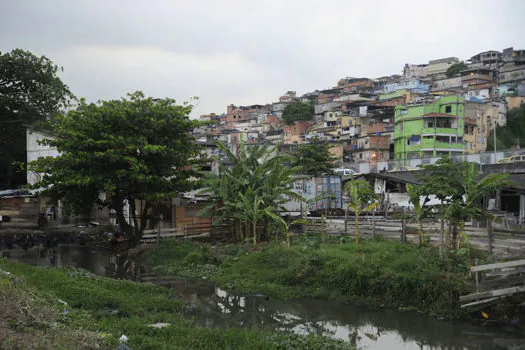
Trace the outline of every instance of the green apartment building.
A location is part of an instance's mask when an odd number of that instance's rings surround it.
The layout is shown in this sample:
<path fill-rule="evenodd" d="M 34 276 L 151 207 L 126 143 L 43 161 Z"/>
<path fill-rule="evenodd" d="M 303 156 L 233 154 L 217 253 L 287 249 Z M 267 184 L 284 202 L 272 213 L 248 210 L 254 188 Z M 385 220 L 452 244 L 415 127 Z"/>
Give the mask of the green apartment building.
<path fill-rule="evenodd" d="M 425 157 L 434 157 L 442 155 L 452 155 L 464 152 L 464 130 L 465 98 L 460 96 L 446 96 L 438 99 L 433 103 L 410 105 L 400 105 L 395 108 L 394 153 L 395 160 L 402 160 Z"/>

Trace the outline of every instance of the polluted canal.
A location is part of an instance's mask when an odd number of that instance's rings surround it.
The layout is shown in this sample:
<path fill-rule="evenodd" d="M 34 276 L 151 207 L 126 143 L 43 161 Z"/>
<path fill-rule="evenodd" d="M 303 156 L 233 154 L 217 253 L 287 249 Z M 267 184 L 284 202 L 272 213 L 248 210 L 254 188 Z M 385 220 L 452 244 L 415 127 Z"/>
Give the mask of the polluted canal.
<path fill-rule="evenodd" d="M 355 344 L 361 349 L 389 349 L 393 350 L 428 349 L 519 349 L 525 342 L 525 335 L 510 328 L 475 325 L 464 323 L 435 320 L 416 313 L 385 309 L 376 310 L 359 307 L 340 302 L 313 300 L 302 300 L 286 301 L 274 299 L 263 295 L 239 295 L 227 292 L 206 279 L 196 280 L 179 279 L 175 277 L 155 275 L 147 266 L 136 261 L 120 259 L 109 251 L 94 251 L 85 246 L 62 245 L 57 247 L 43 250 L 36 248 L 30 249 L 26 252 L 19 249 L 6 249 L 0 250 L 2 256 L 25 263 L 35 265 L 63 267 L 68 266 L 86 269 L 98 275 L 116 278 L 124 278 L 142 282 L 151 282 L 175 289 L 187 305 L 185 310 L 189 317 L 193 317 L 198 325 L 205 327 L 235 327 L 239 328 L 266 327 L 273 329 L 287 330 L 300 334 L 317 334 L 345 340 Z"/>

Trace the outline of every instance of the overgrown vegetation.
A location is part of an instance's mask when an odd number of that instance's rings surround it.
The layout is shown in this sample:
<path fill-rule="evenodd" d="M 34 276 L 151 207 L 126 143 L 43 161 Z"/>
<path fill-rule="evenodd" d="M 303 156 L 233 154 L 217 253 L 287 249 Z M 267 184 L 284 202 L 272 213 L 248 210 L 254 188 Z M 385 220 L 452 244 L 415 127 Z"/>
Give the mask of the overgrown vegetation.
<path fill-rule="evenodd" d="M 313 104 L 309 102 L 292 102 L 287 104 L 283 112 L 282 119 L 288 124 L 292 124 L 298 121 L 309 121 L 313 119 L 315 113 Z"/>
<path fill-rule="evenodd" d="M 299 144 L 296 150 L 290 155 L 290 162 L 293 167 L 297 167 L 302 174 L 310 176 L 317 177 L 324 175 L 334 175 L 334 169 L 337 165 L 338 158 L 332 155 L 330 151 L 331 145 L 327 140 L 319 140 L 316 136 L 307 143 Z"/>
<path fill-rule="evenodd" d="M 468 69 L 468 68 L 467 64 L 463 61 L 451 65 L 448 69 L 447 68 L 446 75 L 449 79 L 450 78 L 457 76 L 459 76 L 461 71 Z"/>
<path fill-rule="evenodd" d="M 246 330 L 201 328 L 195 326 L 194 322 L 181 316 L 182 304 L 172 290 L 158 286 L 111 279 L 95 276 L 83 270 L 42 268 L 3 261 L 0 265 L 0 304 L 2 311 L 0 318 L 0 349 L 24 348 L 81 349 L 115 349 L 118 345 L 120 336 L 124 334 L 129 338 L 128 345 L 132 350 L 143 349 L 298 349 L 352 349 L 349 343 L 317 336 L 300 336 L 282 332 L 272 332 L 261 329 Z M 168 327 L 158 329 L 149 326 L 158 322 L 169 323 Z"/>
<path fill-rule="evenodd" d="M 520 137 L 522 145 L 525 141 L 524 137 L 525 133 L 525 105 L 523 102 L 519 108 L 515 108 L 508 111 L 506 121 L 507 119 L 506 126 L 497 126 L 496 132 L 497 144 L 497 150 L 503 150 L 510 149 L 520 143 Z M 487 151 L 494 151 L 494 136 L 491 132 L 487 139 Z"/>
<path fill-rule="evenodd" d="M 460 294 L 470 290 L 464 279 L 468 263 L 464 255 L 453 255 L 445 261 L 440 259 L 438 250 L 432 247 L 398 243 L 393 241 L 383 241 L 379 237 L 374 240 L 365 240 L 358 246 L 344 239 L 345 243 L 326 242 L 323 237 L 314 235 L 297 238 L 289 248 L 281 244 L 269 244 L 260 250 L 251 250 L 241 246 L 212 247 L 207 245 L 176 242 L 171 242 L 149 253 L 149 260 L 160 271 L 181 276 L 198 278 L 207 277 L 232 290 L 248 293 L 261 293 L 280 298 L 316 297 L 320 298 L 344 300 L 367 304 L 418 309 L 430 315 L 453 319 L 461 314 L 456 300 Z"/>

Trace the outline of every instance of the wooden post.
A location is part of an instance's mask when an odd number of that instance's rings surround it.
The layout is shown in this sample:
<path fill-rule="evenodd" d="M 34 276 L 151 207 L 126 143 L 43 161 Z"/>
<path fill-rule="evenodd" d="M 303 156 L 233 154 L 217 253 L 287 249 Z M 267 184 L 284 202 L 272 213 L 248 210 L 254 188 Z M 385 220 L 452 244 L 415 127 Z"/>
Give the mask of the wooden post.
<path fill-rule="evenodd" d="M 493 252 L 493 218 L 491 215 L 487 220 L 487 229 L 488 247 L 489 255 L 492 256 Z"/>
<path fill-rule="evenodd" d="M 374 207 L 372 217 L 372 237 L 375 237 L 376 233 L 375 218 L 375 213 L 376 209 Z"/>
<path fill-rule="evenodd" d="M 401 243 L 405 243 L 406 241 L 406 219 L 405 217 L 406 213 L 406 209 L 407 208 L 403 207 L 402 225 L 401 236 Z"/>
<path fill-rule="evenodd" d="M 476 271 L 475 274 L 476 291 L 478 294 L 479 292 L 479 271 Z M 478 260 L 476 257 L 475 262 L 476 267 L 478 264 Z"/>
<path fill-rule="evenodd" d="M 348 231 L 348 204 L 346 204 L 345 207 L 345 221 L 344 219 L 345 225 L 345 233 L 349 232 Z"/>
<path fill-rule="evenodd" d="M 161 222 L 163 221 L 159 220 L 158 226 L 157 229 L 157 238 L 156 242 L 157 246 L 159 245 L 161 233 Z"/>
<path fill-rule="evenodd" d="M 441 206 L 440 225 L 440 234 L 441 238 L 440 251 L 440 255 L 443 260 L 444 258 L 444 252 L 445 248 L 444 237 L 445 237 L 444 232 L 444 221 L 443 212 L 444 208 L 443 199 L 441 199 Z"/>

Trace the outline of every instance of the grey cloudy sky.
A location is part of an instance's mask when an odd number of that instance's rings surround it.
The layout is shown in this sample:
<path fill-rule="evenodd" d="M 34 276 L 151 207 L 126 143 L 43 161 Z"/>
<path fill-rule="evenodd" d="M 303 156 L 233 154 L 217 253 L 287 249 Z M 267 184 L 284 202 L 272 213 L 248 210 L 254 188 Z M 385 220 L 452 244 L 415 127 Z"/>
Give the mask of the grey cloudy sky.
<path fill-rule="evenodd" d="M 0 0 L 0 52 L 21 48 L 47 56 L 65 69 L 61 76 L 75 94 L 91 100 L 116 98 L 138 89 L 154 97 L 172 97 L 181 102 L 197 95 L 200 101 L 195 113 L 224 112 L 228 104 L 248 104 L 273 102 L 286 90 L 295 90 L 300 94 L 310 91 L 334 86 L 339 78 L 347 76 L 375 77 L 400 73 L 404 63 L 425 63 L 432 59 L 453 56 L 464 59 L 484 50 L 511 47 L 525 49 L 525 1 L 518 0 L 366 1 L 252 0 L 152 0 L 148 1 L 122 0 Z"/>

